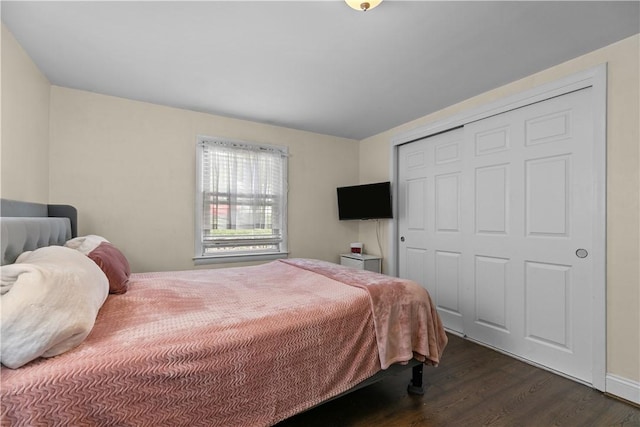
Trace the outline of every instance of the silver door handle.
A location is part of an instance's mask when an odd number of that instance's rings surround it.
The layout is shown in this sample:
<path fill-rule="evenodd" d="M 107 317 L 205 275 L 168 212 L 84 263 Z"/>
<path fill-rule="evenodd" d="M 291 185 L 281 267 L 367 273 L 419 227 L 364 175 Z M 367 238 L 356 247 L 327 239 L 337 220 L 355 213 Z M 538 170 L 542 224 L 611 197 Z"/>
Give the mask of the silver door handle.
<path fill-rule="evenodd" d="M 404 242 L 405 241 L 405 237 L 403 236 L 401 236 L 400 239 L 401 242 Z"/>

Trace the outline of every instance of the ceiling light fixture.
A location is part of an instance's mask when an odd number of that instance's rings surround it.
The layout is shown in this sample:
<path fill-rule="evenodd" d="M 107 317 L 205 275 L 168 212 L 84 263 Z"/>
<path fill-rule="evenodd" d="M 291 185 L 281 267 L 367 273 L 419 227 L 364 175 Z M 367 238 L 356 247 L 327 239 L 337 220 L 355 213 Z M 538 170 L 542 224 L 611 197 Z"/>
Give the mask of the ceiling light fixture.
<path fill-rule="evenodd" d="M 383 0 L 370 0 L 366 1 L 360 0 L 345 0 L 346 3 L 352 8 L 359 11 L 366 11 L 374 8 L 380 4 Z"/>

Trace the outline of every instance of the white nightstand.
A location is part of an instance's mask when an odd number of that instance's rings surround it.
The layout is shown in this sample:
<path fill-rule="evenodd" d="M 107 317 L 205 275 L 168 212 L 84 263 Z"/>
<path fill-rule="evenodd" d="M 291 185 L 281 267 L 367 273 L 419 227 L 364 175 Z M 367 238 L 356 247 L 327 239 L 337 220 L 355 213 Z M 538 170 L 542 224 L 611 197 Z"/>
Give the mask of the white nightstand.
<path fill-rule="evenodd" d="M 381 262 L 382 258 L 378 256 L 363 254 L 364 255 L 356 254 L 349 253 L 347 254 L 340 254 L 340 263 L 341 265 L 370 271 L 380 273 L 381 271 Z"/>

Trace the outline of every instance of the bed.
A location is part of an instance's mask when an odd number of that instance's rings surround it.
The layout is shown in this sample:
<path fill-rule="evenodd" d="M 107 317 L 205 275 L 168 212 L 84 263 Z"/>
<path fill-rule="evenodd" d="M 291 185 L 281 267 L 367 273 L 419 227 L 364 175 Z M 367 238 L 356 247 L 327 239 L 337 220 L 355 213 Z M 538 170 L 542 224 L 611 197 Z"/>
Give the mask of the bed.
<path fill-rule="evenodd" d="M 140 426 L 145 425 L 268 426 L 375 381 L 400 368 L 413 367 L 410 391 L 422 393 L 422 365 L 437 365 L 448 340 L 427 291 L 412 282 L 312 259 L 285 259 L 249 267 L 219 269 L 125 274 L 120 251 L 119 276 L 93 255 L 100 249 L 114 246 L 98 236 L 77 236 L 77 215 L 74 208 L 2 201 L 2 250 L 3 256 L 1 405 L 2 425 L 103 425 Z M 37 302 L 15 299 L 34 269 L 47 280 L 56 282 L 40 295 L 27 298 L 42 298 Z M 40 312 L 28 317 L 31 323 L 17 333 L 12 329 L 34 305 L 49 305 L 57 298 L 66 307 L 34 323 Z M 25 356 L 33 341 L 47 345 Z M 92 302 L 78 309 L 83 291 Z M 41 337 L 50 329 L 55 329 L 55 339 Z M 69 271 L 79 267 L 78 278 L 69 279 Z M 82 323 L 74 319 L 81 309 L 86 311 Z M 58 329 L 66 323 L 73 323 L 61 333 Z M 116 278 L 124 289 L 111 286 Z"/>

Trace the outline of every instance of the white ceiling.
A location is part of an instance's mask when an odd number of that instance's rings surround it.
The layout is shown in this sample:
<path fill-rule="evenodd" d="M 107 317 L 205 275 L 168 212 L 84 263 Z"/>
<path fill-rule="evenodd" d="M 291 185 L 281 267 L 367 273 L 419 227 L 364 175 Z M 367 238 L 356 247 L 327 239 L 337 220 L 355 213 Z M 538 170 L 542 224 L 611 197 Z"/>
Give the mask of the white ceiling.
<path fill-rule="evenodd" d="M 308 1 L 86 2 L 1 2 L 2 20 L 52 84 L 143 101 L 355 139 L 362 139 L 640 32 L 639 2 L 581 2 L 385 1 L 378 7 L 365 13 L 353 11 L 340 0 Z"/>

